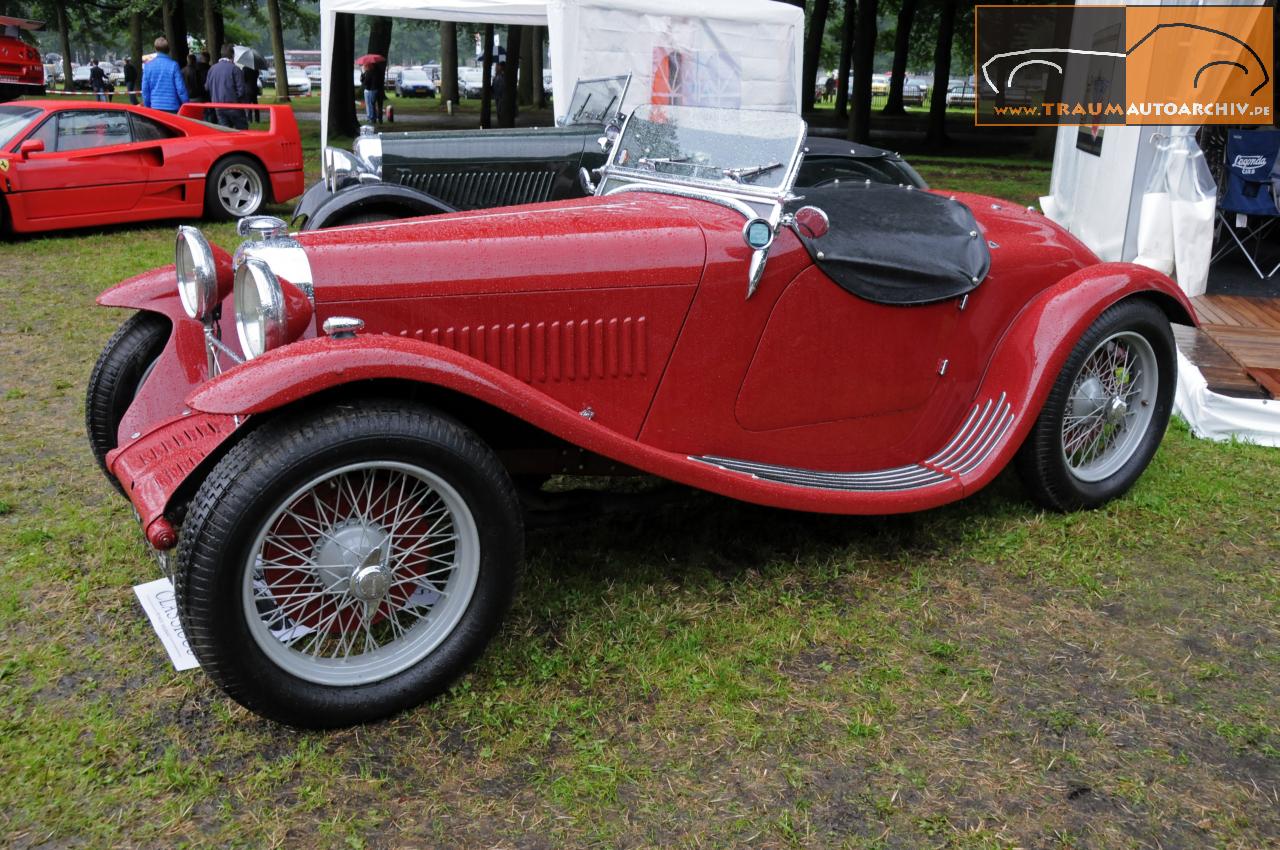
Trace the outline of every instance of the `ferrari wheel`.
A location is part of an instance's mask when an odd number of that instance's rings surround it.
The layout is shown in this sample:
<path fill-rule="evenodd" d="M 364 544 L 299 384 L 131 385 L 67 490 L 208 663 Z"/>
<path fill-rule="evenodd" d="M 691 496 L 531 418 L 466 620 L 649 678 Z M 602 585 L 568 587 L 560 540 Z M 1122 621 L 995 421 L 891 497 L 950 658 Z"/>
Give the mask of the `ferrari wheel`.
<path fill-rule="evenodd" d="M 391 402 L 373 402 L 278 420 L 251 433 L 217 465 L 197 493 L 184 526 L 178 554 L 177 591 L 179 610 L 190 645 L 206 671 L 229 696 L 261 715 L 290 725 L 319 728 L 366 722 L 402 711 L 442 691 L 477 658 L 499 626 L 512 595 L 522 557 L 523 525 L 513 486 L 493 452 L 462 426 L 421 407 Z"/>
<path fill-rule="evenodd" d="M 266 179 L 260 167 L 247 156 L 233 155 L 220 160 L 211 171 L 206 181 L 206 212 L 210 217 L 223 220 L 245 217 L 257 213 L 264 204 Z"/>
<path fill-rule="evenodd" d="M 1017 459 L 1018 470 L 1033 498 L 1046 507 L 1062 511 L 1096 507 L 1125 493 L 1145 470 L 1162 438 L 1171 412 L 1176 376 L 1175 345 L 1167 317 L 1158 307 L 1148 301 L 1130 300 L 1113 306 L 1094 322 L 1074 347 Z"/>
<path fill-rule="evenodd" d="M 118 445 L 118 430 L 125 413 L 157 362 L 169 338 L 170 326 L 168 319 L 157 313 L 141 311 L 126 320 L 107 342 L 92 371 L 87 387 L 85 421 L 91 449 L 97 464 L 115 488 L 123 495 L 124 491 L 117 479 L 107 471 L 106 455 Z"/>

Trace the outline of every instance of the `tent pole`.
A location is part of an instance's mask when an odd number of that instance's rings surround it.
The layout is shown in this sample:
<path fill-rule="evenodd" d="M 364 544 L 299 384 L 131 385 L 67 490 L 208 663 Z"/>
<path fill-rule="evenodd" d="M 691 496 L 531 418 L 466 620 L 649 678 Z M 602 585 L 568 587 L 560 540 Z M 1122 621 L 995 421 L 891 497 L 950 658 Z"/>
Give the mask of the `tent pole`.
<path fill-rule="evenodd" d="M 492 75 L 494 24 L 486 24 L 484 28 L 483 41 L 482 78 L 482 98 L 480 124 L 481 129 L 489 129 L 492 125 L 491 119 L 492 95 Z"/>

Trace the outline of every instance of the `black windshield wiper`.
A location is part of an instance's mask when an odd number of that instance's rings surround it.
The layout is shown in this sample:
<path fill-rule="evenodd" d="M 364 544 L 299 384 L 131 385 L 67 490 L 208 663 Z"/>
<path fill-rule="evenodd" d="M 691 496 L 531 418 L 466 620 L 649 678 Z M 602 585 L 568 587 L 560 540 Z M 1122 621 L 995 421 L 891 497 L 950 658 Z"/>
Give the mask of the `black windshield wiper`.
<path fill-rule="evenodd" d="M 722 169 L 722 174 L 726 177 L 740 183 L 752 179 L 782 166 L 782 162 L 774 162 L 754 167 Z"/>
<path fill-rule="evenodd" d="M 642 168 L 646 167 L 650 170 L 656 170 L 655 166 L 659 164 L 681 164 L 689 162 L 690 157 L 660 157 L 654 158 L 640 157 L 636 163 Z"/>

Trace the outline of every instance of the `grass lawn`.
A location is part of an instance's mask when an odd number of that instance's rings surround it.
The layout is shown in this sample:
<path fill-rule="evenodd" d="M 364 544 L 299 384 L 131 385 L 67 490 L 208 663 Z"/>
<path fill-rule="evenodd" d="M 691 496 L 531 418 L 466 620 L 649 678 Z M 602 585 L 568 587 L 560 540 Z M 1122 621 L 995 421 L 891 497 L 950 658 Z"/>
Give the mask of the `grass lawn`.
<path fill-rule="evenodd" d="M 1280 470 L 1275 450 L 1198 441 L 1175 423 L 1149 471 L 1128 497 L 1097 512 L 1064 516 L 1034 511 L 1009 474 L 968 502 L 910 517 L 860 519 L 792 514 L 696 493 L 667 508 L 531 534 L 527 574 L 506 626 L 477 667 L 444 698 L 384 724 L 327 734 L 301 733 L 261 721 L 224 698 L 199 671 L 174 673 L 129 588 L 156 576 L 131 511 L 96 470 L 83 435 L 83 388 L 100 347 L 124 315 L 92 304 L 103 287 L 172 258 L 173 222 L 3 241 L 0 248 L 0 622 L 0 844 L 7 846 L 481 847 L 1258 848 L 1280 844 L 1280 553 L 1275 511 Z M 1048 166 L 1016 160 L 965 162 L 936 157 L 916 163 L 934 186 L 995 192 L 1027 204 L 1047 189 Z M 205 230 L 228 249 L 238 242 L 229 224 Z"/>

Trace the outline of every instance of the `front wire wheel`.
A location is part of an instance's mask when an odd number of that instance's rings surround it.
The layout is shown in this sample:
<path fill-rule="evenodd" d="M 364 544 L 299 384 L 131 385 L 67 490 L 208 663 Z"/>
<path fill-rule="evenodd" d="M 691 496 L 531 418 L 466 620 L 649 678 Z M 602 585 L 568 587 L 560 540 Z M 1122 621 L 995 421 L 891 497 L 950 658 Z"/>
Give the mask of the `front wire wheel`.
<path fill-rule="evenodd" d="M 1131 298 L 1108 309 L 1088 329 L 1074 347 L 1017 459 L 1017 468 L 1031 496 L 1043 506 L 1061 511 L 1097 507 L 1125 493 L 1145 470 L 1162 439 L 1171 411 L 1176 378 L 1175 348 L 1171 328 L 1163 310 L 1148 301 Z"/>
<path fill-rule="evenodd" d="M 439 693 L 482 652 L 510 602 L 522 555 L 523 529 L 513 486 L 494 454 L 467 429 L 424 408 L 390 401 L 282 418 L 250 433 L 217 465 L 196 494 L 180 540 L 177 575 L 179 611 L 192 649 L 210 676 L 230 697 L 263 716 L 293 725 L 321 728 L 369 721 L 401 711 Z"/>

